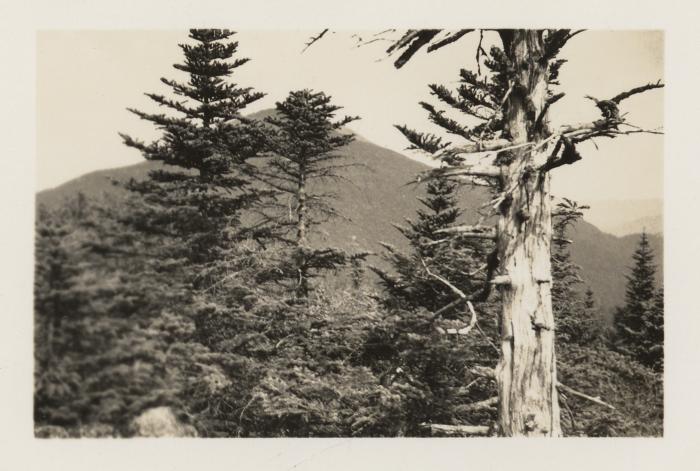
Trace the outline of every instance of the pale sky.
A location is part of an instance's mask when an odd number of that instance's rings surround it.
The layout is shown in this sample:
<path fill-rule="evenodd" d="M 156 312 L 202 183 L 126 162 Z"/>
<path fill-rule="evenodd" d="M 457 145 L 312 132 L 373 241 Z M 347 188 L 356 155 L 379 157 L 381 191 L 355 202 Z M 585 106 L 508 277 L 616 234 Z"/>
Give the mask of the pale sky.
<path fill-rule="evenodd" d="M 146 140 L 158 136 L 152 126 L 126 111 L 126 106 L 154 112 L 159 108 L 142 94 L 146 91 L 167 94 L 168 88 L 160 82 L 160 77 L 183 79 L 183 74 L 171 67 L 183 58 L 177 43 L 187 42 L 187 31 L 42 31 L 37 35 L 37 190 L 50 188 L 91 171 L 142 162 L 139 152 L 124 146 L 116 132 L 124 132 Z M 233 37 L 240 42 L 239 55 L 253 59 L 235 71 L 233 81 L 269 94 L 249 108 L 250 112 L 271 107 L 291 90 L 310 88 L 330 94 L 346 113 L 362 117 L 349 127 L 372 142 L 421 160 L 421 155 L 404 150 L 408 143 L 391 125 L 404 123 L 419 130 L 435 132 L 417 101 L 433 101 L 426 86 L 432 82 L 456 87 L 459 68 L 475 69 L 476 34 L 469 35 L 452 45 L 430 54 L 420 51 L 402 70 L 395 70 L 384 54 L 387 44 L 379 42 L 358 48 L 351 32 L 331 33 L 301 55 L 305 42 L 315 31 L 255 32 L 243 31 Z M 596 119 L 598 111 L 584 95 L 608 98 L 634 86 L 663 79 L 663 34 L 659 32 L 624 32 L 588 31 L 573 38 L 560 56 L 570 61 L 563 66 L 560 78 L 561 88 L 568 95 L 553 107 L 550 116 L 553 126 Z M 663 198 L 663 136 L 654 135 L 634 135 L 597 140 L 599 151 L 590 143 L 581 148 L 585 160 L 554 170 L 553 193 L 582 201 Z M 663 91 L 653 91 L 624 101 L 623 109 L 631 123 L 650 129 L 663 126 Z M 367 38 L 372 32 L 358 32 Z"/>

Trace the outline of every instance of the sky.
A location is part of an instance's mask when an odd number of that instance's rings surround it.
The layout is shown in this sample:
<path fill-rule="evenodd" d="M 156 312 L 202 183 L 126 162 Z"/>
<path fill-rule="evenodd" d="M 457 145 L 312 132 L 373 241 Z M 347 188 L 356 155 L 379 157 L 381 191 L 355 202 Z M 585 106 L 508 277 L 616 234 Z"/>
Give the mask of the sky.
<path fill-rule="evenodd" d="M 48 189 L 91 171 L 133 164 L 143 160 L 138 152 L 122 145 L 118 131 L 146 140 L 158 137 L 151 124 L 140 120 L 125 109 L 131 107 L 150 112 L 159 110 L 143 93 L 169 93 L 159 77 L 183 79 L 185 75 L 171 67 L 182 59 L 178 43 L 188 42 L 186 31 L 82 31 L 40 31 L 37 35 L 37 190 Z M 370 31 L 340 31 L 331 33 L 302 53 L 306 40 L 319 31 L 241 31 L 233 38 L 239 41 L 239 55 L 253 59 L 235 71 L 232 81 L 268 94 L 249 108 L 250 112 L 272 107 L 292 90 L 308 88 L 326 92 L 348 114 L 362 117 L 349 127 L 368 140 L 420 160 L 426 158 L 406 149 L 407 143 L 393 125 L 404 124 L 416 129 L 435 133 L 418 101 L 437 102 L 429 95 L 428 84 L 437 83 L 457 87 L 459 68 L 476 69 L 477 34 L 468 35 L 454 44 L 432 53 L 420 52 L 403 68 L 397 71 L 384 53 L 388 43 L 379 41 L 359 47 L 357 35 L 367 40 L 375 33 Z M 606 99 L 635 86 L 663 79 L 663 33 L 651 31 L 588 31 L 571 39 L 560 56 L 569 60 L 560 74 L 561 89 L 567 95 L 551 108 L 550 119 L 553 126 L 597 119 L 597 110 L 585 95 Z M 582 145 L 583 161 L 554 170 L 552 193 L 583 201 L 663 198 L 663 137 L 658 135 L 634 135 L 596 141 Z M 647 128 L 663 127 L 663 91 L 654 91 L 625 100 L 622 111 L 627 113 L 628 122 Z M 487 33 L 486 44 L 495 39 Z"/>

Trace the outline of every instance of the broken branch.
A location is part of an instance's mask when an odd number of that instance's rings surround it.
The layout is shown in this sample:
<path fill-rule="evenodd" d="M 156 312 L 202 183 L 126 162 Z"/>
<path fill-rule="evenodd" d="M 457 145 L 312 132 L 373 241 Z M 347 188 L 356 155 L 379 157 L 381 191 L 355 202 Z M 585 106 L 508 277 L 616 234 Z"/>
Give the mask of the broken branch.
<path fill-rule="evenodd" d="M 563 384 L 558 381 L 557 384 L 557 388 L 567 393 L 581 398 L 616 411 L 616 408 L 610 404 L 605 402 L 599 397 L 594 397 L 581 392 Z M 495 370 L 492 368 L 478 366 L 474 366 L 469 370 L 472 374 L 490 379 L 496 379 Z"/>
<path fill-rule="evenodd" d="M 460 236 L 465 237 L 487 239 L 495 239 L 497 235 L 496 229 L 492 227 L 475 226 L 467 225 L 462 225 L 441 229 L 434 232 L 438 233 L 459 234 Z"/>
<path fill-rule="evenodd" d="M 455 408 L 455 412 L 460 413 L 465 413 L 480 410 L 493 408 L 498 402 L 498 398 L 499 397 L 496 396 L 480 401 L 464 405 L 456 406 Z"/>
<path fill-rule="evenodd" d="M 312 45 L 322 38 L 329 30 L 328 28 L 327 28 L 323 30 L 316 36 L 312 36 L 306 44 L 305 42 L 305 46 L 301 53 L 305 52 L 311 45 Z"/>
<path fill-rule="evenodd" d="M 487 435 L 491 429 L 487 426 L 459 425 L 451 425 L 435 424 L 423 423 L 419 425 L 422 428 L 429 429 L 433 433 L 439 433 L 451 436 L 476 435 Z"/>

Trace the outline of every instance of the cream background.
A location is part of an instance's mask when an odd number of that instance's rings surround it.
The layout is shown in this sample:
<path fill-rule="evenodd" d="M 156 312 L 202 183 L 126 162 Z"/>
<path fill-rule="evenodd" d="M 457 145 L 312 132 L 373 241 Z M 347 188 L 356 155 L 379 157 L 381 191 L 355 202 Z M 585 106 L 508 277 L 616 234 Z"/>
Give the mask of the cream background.
<path fill-rule="evenodd" d="M 3 97 L 0 219 L 4 223 L 1 233 L 0 314 L 0 469 L 143 470 L 352 469 L 402 470 L 407 469 L 587 469 L 693 469 L 697 464 L 699 410 L 697 406 L 699 318 L 697 300 L 698 226 L 695 219 L 700 173 L 697 157 L 697 80 L 698 8 L 694 2 L 607 1 L 565 2 L 561 1 L 423 2 L 320 1 L 214 2 L 124 0 L 112 3 L 77 0 L 5 3 L 0 6 L 0 56 Z M 32 383 L 32 288 L 33 202 L 35 186 L 36 31 L 48 29 L 180 29 L 193 25 L 228 25 L 240 29 L 316 29 L 328 26 L 346 29 L 421 26 L 461 27 L 465 25 L 538 27 L 565 25 L 612 29 L 666 29 L 666 68 L 665 171 L 667 343 L 666 433 L 663 439 L 466 440 L 452 439 L 215 440 L 41 441 L 33 439 L 31 413 Z"/>

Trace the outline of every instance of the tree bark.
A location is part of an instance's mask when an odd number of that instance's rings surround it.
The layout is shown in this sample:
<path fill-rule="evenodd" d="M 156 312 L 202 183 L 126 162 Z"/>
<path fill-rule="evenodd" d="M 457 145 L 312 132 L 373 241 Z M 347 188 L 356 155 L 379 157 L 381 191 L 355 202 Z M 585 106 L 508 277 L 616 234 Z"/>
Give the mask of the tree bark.
<path fill-rule="evenodd" d="M 297 293 L 298 297 L 306 297 L 308 294 L 308 282 L 306 268 L 306 252 L 308 245 L 306 230 L 307 226 L 306 214 L 307 210 L 306 195 L 306 168 L 302 161 L 299 166 L 298 188 L 297 195 L 297 246 L 299 250 L 299 267 L 298 265 L 299 279 Z"/>
<path fill-rule="evenodd" d="M 551 287 L 550 245 L 552 235 L 550 182 L 548 173 L 538 171 L 534 164 L 535 156 L 530 145 L 513 150 L 507 157 L 511 162 L 504 165 L 502 183 L 506 196 L 500 208 L 501 214 L 497 228 L 498 275 L 507 281 L 498 285 L 502 295 L 502 308 L 500 320 L 501 340 L 501 356 L 496 371 L 499 394 L 499 433 L 505 436 L 561 436 L 560 413 L 558 404 Z M 529 142 L 539 142 L 547 135 L 546 115 L 537 120 L 543 110 L 547 96 L 547 60 L 542 60 L 544 49 L 542 32 L 533 30 L 513 30 L 502 33 L 505 51 L 514 70 L 513 88 L 504 105 L 505 130 L 514 145 Z"/>

